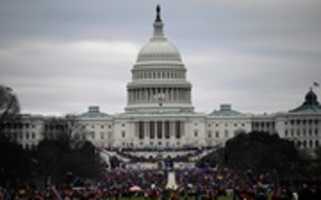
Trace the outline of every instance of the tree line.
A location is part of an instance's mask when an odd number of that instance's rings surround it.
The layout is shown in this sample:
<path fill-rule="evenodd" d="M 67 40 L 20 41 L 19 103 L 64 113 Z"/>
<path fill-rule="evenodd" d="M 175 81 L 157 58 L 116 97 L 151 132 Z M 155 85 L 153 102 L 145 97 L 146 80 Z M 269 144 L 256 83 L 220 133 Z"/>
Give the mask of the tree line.
<path fill-rule="evenodd" d="M 29 149 L 25 149 L 7 134 L 4 131 L 4 123 L 14 121 L 19 122 L 21 119 L 19 114 L 20 108 L 18 100 L 16 96 L 9 87 L 0 86 L 0 125 L 0 158 L 0 185 L 5 185 L 19 183 L 26 181 L 31 181 L 43 185 L 56 182 L 66 181 L 65 179 L 71 176 L 82 178 L 96 179 L 99 178 L 106 166 L 100 157 L 99 152 L 93 144 L 85 139 L 85 132 L 81 130 L 79 124 L 74 116 L 68 116 L 61 118 L 50 118 L 44 122 L 46 127 L 55 127 L 53 134 L 49 129 L 43 129 L 43 139 L 35 148 Z M 70 180 L 76 180 L 75 178 Z"/>
<path fill-rule="evenodd" d="M 314 150 L 308 151 L 297 148 L 293 142 L 279 137 L 279 134 L 271 134 L 264 132 L 259 132 L 255 131 L 248 133 L 242 133 L 226 142 L 225 146 L 214 152 L 204 157 L 196 164 L 201 167 L 214 166 L 225 167 L 241 171 L 245 171 L 249 170 L 256 173 L 272 173 L 280 179 L 289 180 L 296 180 L 312 178 L 321 178 L 321 147 Z"/>

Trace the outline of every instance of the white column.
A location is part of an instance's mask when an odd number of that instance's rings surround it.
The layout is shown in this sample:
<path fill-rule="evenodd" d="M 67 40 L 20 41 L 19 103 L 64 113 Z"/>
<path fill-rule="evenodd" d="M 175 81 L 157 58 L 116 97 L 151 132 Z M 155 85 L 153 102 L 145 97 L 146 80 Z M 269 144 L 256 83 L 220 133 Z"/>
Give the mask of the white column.
<path fill-rule="evenodd" d="M 185 124 L 182 120 L 180 123 L 181 128 L 180 129 L 181 134 L 180 132 L 180 134 L 182 138 L 185 134 L 184 130 L 185 132 L 184 128 L 185 130 Z"/>
<path fill-rule="evenodd" d="M 154 139 L 157 139 L 157 121 L 154 121 Z"/>
<path fill-rule="evenodd" d="M 144 139 L 148 139 L 149 135 L 148 132 L 149 134 L 148 129 L 149 129 L 148 125 L 149 125 L 147 121 L 145 121 L 144 124 Z"/>

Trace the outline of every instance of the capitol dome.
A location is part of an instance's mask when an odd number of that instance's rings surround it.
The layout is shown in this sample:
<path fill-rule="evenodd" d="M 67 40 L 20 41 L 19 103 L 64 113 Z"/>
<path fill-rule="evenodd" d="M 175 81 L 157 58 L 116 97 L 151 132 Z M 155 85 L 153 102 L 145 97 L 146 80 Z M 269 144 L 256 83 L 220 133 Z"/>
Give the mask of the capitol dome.
<path fill-rule="evenodd" d="M 176 47 L 165 38 L 163 39 L 157 38 L 159 39 L 152 38 L 140 51 L 137 58 L 137 62 L 159 61 L 173 61 L 182 62 L 181 57 Z"/>
<path fill-rule="evenodd" d="M 131 70 L 132 76 L 132 81 L 127 84 L 127 104 L 126 111 L 135 113 L 140 112 L 158 112 L 159 110 L 169 112 L 193 112 L 193 107 L 191 101 L 191 83 L 186 80 L 186 69 L 180 55 L 179 51 L 172 43 L 168 41 L 164 34 L 163 29 L 164 25 L 160 16 L 160 6 L 158 5 L 156 9 L 156 18 L 153 24 L 154 33 L 147 43 L 143 46 L 138 55 L 136 62 Z"/>
<path fill-rule="evenodd" d="M 163 27 L 164 25 L 160 17 L 160 9 L 161 8 L 157 7 L 157 14 L 156 19 L 154 23 L 154 32 L 153 36 L 148 42 L 148 43 L 143 46 L 138 55 L 137 59 L 137 63 L 145 62 L 158 61 L 172 61 L 181 63 L 182 62 L 180 54 L 176 47 L 170 42 L 167 39 L 164 35 L 163 31 Z"/>

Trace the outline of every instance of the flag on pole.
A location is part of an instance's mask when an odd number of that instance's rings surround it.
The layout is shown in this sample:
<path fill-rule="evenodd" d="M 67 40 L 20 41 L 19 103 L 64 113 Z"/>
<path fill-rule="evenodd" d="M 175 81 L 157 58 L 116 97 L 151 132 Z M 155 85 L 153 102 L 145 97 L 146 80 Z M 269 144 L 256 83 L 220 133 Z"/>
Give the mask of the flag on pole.
<path fill-rule="evenodd" d="M 313 86 L 318 87 L 320 87 L 320 84 L 318 82 L 314 81 L 313 84 Z"/>
<path fill-rule="evenodd" d="M 57 190 L 56 190 L 55 186 L 52 186 L 51 188 L 54 194 L 58 200 L 63 200 L 61 196 Z"/>

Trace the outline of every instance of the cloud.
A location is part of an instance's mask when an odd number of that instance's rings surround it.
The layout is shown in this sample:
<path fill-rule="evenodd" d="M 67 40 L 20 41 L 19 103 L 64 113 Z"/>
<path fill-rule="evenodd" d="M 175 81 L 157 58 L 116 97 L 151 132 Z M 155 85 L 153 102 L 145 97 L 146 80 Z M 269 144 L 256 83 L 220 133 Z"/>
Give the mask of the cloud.
<path fill-rule="evenodd" d="M 165 32 L 168 37 L 179 49 L 186 65 L 188 78 L 193 84 L 193 102 L 197 111 L 209 112 L 217 108 L 220 103 L 228 102 L 241 111 L 260 112 L 271 112 L 290 109 L 301 103 L 305 92 L 314 80 L 321 82 L 319 76 L 321 72 L 321 28 L 319 24 L 321 17 L 320 0 L 272 0 L 266 1 L 238 0 L 198 1 L 194 0 L 158 1 L 143 0 L 138 2 L 134 1 L 92 1 L 80 0 L 76 2 L 60 0 L 55 1 L 43 0 L 36 0 L 29 2 L 0 0 L 0 76 L 1 84 L 10 85 L 17 91 L 24 112 L 41 113 L 53 113 L 82 112 L 90 104 L 100 105 L 103 111 L 110 113 L 122 112 L 126 102 L 126 84 L 131 78 L 130 70 L 135 62 L 138 51 L 151 36 L 156 4 L 160 3 L 162 7 L 162 17 L 165 23 Z"/>
<path fill-rule="evenodd" d="M 125 94 L 118 91 L 125 91 L 125 85 L 130 77 L 130 68 L 134 62 L 134 58 L 138 52 L 138 48 L 136 44 L 129 42 L 122 41 L 118 42 L 100 41 L 82 41 L 66 43 L 54 43 L 38 41 L 18 44 L 0 50 L 0 59 L 2 62 L 2 72 L 0 76 L 3 83 L 10 85 L 17 91 L 21 101 L 23 110 L 27 112 L 43 111 L 42 112 L 56 113 L 55 108 L 61 112 L 77 112 L 86 105 L 94 104 L 110 106 L 107 110 L 115 112 L 114 107 L 120 108 L 119 101 L 125 103 Z"/>

